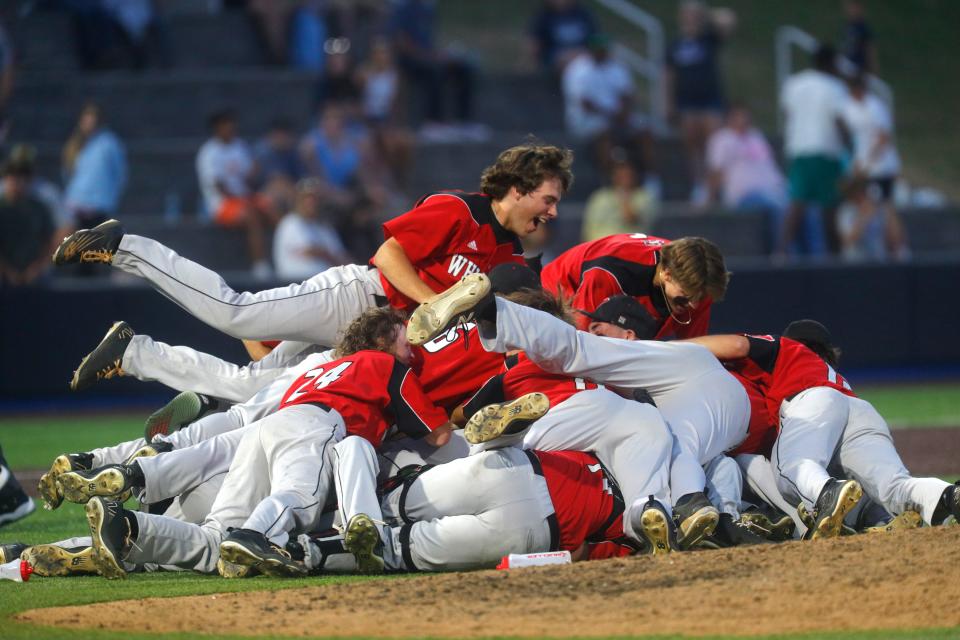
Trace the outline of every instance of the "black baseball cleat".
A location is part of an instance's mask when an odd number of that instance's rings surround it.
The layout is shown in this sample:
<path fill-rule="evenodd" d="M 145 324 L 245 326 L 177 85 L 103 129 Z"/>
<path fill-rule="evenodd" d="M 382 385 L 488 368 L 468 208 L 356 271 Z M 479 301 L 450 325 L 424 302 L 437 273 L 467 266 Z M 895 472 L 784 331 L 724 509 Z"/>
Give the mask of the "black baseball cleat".
<path fill-rule="evenodd" d="M 126 578 L 126 572 L 122 563 L 122 558 L 131 544 L 129 527 L 121 503 L 104 499 L 96 496 L 86 504 L 85 510 L 91 533 L 94 565 L 99 573 L 107 579 Z"/>
<path fill-rule="evenodd" d="M 843 530 L 843 521 L 846 515 L 857 505 L 863 494 L 860 484 L 854 480 L 842 480 L 830 479 L 822 490 L 814 508 L 812 527 L 808 529 L 805 539 L 815 540 L 840 536 Z"/>
<path fill-rule="evenodd" d="M 233 529 L 220 545 L 220 555 L 224 562 L 256 568 L 261 573 L 275 577 L 301 577 L 307 575 L 307 567 L 302 563 L 294 561 L 286 550 L 272 543 L 260 532 L 247 529 Z"/>
<path fill-rule="evenodd" d="M 66 548 L 51 544 L 42 544 L 29 547 L 23 554 L 21 558 L 29 563 L 34 570 L 35 574 L 42 577 L 63 577 L 75 575 L 96 575 L 98 571 L 94 556 L 93 547 L 80 547 Z"/>
<path fill-rule="evenodd" d="M 362 573 L 382 573 L 384 569 L 384 562 L 381 556 L 376 551 L 382 544 L 380 534 L 376 525 L 370 517 L 362 512 L 351 517 L 344 533 L 344 548 L 355 557 L 357 564 L 357 570 Z"/>
<path fill-rule="evenodd" d="M 133 487 L 142 485 L 142 474 L 131 465 L 109 465 L 88 471 L 69 471 L 60 475 L 59 480 L 64 499 L 70 502 L 82 504 L 87 502 L 96 497 L 108 498 L 122 503 L 128 498 Z"/>
<path fill-rule="evenodd" d="M 550 409 L 549 398 L 543 393 L 535 392 L 527 394 L 507 403 L 489 405 L 476 412 L 467 423 L 464 428 L 464 437 L 470 444 L 478 444 L 490 441 L 501 436 L 518 433 L 540 418 Z"/>
<path fill-rule="evenodd" d="M 17 521 L 31 514 L 36 508 L 35 502 L 24 492 L 22 487 L 13 474 L 3 455 L 2 448 L 0 448 L 0 526 Z"/>
<path fill-rule="evenodd" d="M 123 375 L 122 360 L 126 349 L 135 333 L 125 321 L 119 321 L 114 323 L 94 350 L 84 357 L 74 374 L 70 384 L 71 390 L 76 391 L 82 390 L 101 380 Z"/>
<path fill-rule="evenodd" d="M 173 445 L 165 441 L 159 440 L 155 442 L 147 442 L 128 457 L 124 464 L 129 465 L 139 458 L 153 457 L 163 453 L 169 452 L 173 450 Z"/>
<path fill-rule="evenodd" d="M 792 539 L 796 526 L 795 522 L 786 514 L 776 509 L 751 506 L 741 514 L 740 523 L 754 533 L 773 541 L 784 541 Z"/>
<path fill-rule="evenodd" d="M 63 454 L 57 457 L 52 464 L 50 470 L 41 476 L 38 486 L 38 492 L 44 503 L 44 507 L 48 510 L 56 509 L 63 502 L 63 493 L 58 481 L 61 474 L 70 471 L 88 470 L 92 468 L 93 460 L 93 454 L 82 452 L 81 453 Z"/>
<path fill-rule="evenodd" d="M 16 543 L 0 544 L 0 564 L 5 564 L 14 560 L 20 558 L 21 554 L 29 548 L 29 545 L 20 542 Z"/>
<path fill-rule="evenodd" d="M 702 491 L 681 496 L 674 507 L 674 518 L 679 525 L 678 542 L 681 550 L 687 550 L 707 536 L 712 535 L 719 521 L 719 512 Z"/>
<path fill-rule="evenodd" d="M 407 338 L 411 345 L 419 346 L 436 337 L 458 322 L 467 322 L 472 320 L 477 307 L 492 300 L 492 289 L 490 279 L 484 274 L 472 274 L 465 277 L 445 291 L 418 306 L 411 315 L 407 327 Z"/>
<path fill-rule="evenodd" d="M 103 263 L 110 264 L 124 234 L 123 229 L 119 221 L 111 219 L 91 229 L 81 229 L 68 236 L 60 243 L 53 256 L 53 263 L 58 266 L 77 263 Z"/>
<path fill-rule="evenodd" d="M 936 525 L 960 524 L 960 480 L 955 483 L 945 488 L 931 518 L 931 524 Z"/>
<path fill-rule="evenodd" d="M 635 534 L 642 537 L 646 553 L 653 555 L 660 555 L 680 550 L 677 540 L 677 532 L 673 521 L 662 504 L 651 495 L 647 502 L 639 512 L 634 511 L 632 523 Z"/>
<path fill-rule="evenodd" d="M 150 443 L 156 435 L 168 435 L 201 418 L 206 415 L 219 409 L 219 402 L 215 399 L 188 390 L 177 395 L 163 407 L 151 414 L 146 421 L 144 429 L 144 438 Z"/>
<path fill-rule="evenodd" d="M 751 531 L 749 527 L 740 520 L 727 513 L 720 513 L 718 523 L 712 535 L 705 536 L 694 548 L 706 548 L 719 549 L 745 545 L 768 544 L 774 544 L 774 541 Z"/>

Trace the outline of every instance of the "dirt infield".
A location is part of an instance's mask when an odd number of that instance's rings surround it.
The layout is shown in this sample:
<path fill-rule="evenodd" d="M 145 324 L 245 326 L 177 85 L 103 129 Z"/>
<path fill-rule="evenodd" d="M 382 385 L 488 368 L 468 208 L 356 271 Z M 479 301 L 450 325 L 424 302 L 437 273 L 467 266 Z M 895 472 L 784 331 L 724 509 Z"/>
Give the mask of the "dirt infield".
<path fill-rule="evenodd" d="M 410 637 L 548 636 L 553 637 L 664 634 L 672 633 L 745 635 L 833 630 L 912 629 L 960 625 L 960 584 L 954 572 L 960 565 L 960 526 L 867 535 L 813 543 L 795 542 L 768 546 L 614 560 L 559 567 L 433 575 L 319 586 L 305 589 L 135 601 L 26 611 L 16 617 L 21 622 L 75 628 L 100 628 L 107 624 L 112 631 L 225 633 L 247 635 Z M 190 616 L 156 616 L 155 611 L 190 611 Z"/>

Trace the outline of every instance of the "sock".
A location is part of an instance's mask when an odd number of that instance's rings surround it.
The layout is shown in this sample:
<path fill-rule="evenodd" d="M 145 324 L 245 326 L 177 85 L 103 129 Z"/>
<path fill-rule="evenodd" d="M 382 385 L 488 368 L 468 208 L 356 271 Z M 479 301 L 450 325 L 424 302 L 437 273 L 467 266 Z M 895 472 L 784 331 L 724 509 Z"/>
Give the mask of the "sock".
<path fill-rule="evenodd" d="M 126 522 L 128 530 L 127 542 L 132 543 L 138 539 L 139 533 L 139 524 L 135 514 L 127 510 L 123 510 L 122 515 Z"/>
<path fill-rule="evenodd" d="M 136 460 L 130 464 L 126 465 L 129 477 L 130 477 L 132 485 L 136 487 L 145 487 L 145 478 L 142 469 Z"/>
<path fill-rule="evenodd" d="M 482 302 L 475 308 L 474 317 L 478 326 L 478 332 L 482 337 L 490 339 L 495 338 L 496 334 L 497 306 L 495 297 L 491 296 L 486 300 Z"/>

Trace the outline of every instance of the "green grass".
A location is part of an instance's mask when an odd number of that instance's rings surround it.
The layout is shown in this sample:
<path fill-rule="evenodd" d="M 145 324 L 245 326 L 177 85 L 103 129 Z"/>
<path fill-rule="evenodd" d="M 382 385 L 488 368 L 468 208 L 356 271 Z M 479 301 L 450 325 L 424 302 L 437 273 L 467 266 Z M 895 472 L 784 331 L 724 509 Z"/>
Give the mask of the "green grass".
<path fill-rule="evenodd" d="M 948 384 L 920 385 L 897 385 L 854 387 L 857 394 L 874 405 L 878 412 L 895 428 L 918 426 L 960 426 L 960 384 Z"/>

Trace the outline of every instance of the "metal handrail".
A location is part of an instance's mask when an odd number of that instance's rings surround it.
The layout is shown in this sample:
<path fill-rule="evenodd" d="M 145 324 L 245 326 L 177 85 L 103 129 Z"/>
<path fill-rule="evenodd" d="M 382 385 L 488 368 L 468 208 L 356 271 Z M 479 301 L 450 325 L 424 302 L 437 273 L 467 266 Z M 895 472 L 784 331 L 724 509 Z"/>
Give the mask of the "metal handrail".
<path fill-rule="evenodd" d="M 665 40 L 663 27 L 659 19 L 626 0 L 594 0 L 600 5 L 640 29 L 645 34 L 646 48 L 645 55 L 621 43 L 614 44 L 614 53 L 633 69 L 635 73 L 647 81 L 649 88 L 648 94 L 649 102 L 649 117 L 654 128 L 659 131 L 666 130 L 666 104 L 665 85 L 663 80 L 665 48 Z"/>

